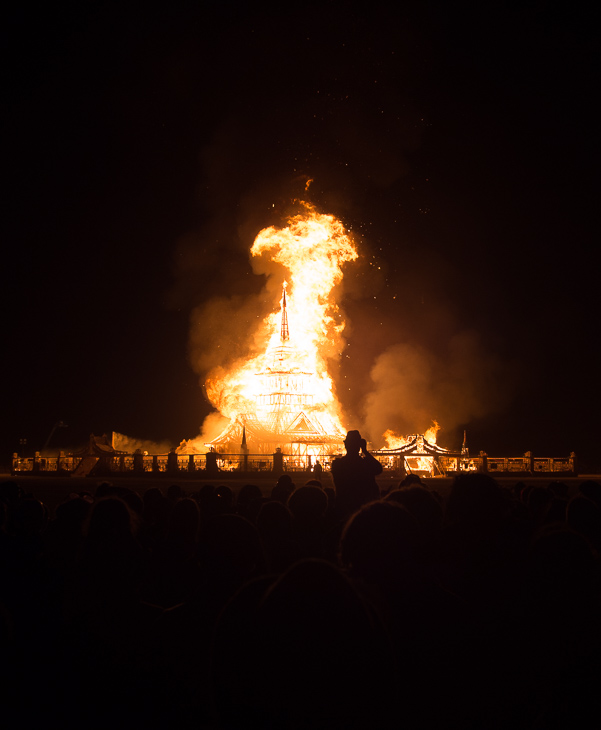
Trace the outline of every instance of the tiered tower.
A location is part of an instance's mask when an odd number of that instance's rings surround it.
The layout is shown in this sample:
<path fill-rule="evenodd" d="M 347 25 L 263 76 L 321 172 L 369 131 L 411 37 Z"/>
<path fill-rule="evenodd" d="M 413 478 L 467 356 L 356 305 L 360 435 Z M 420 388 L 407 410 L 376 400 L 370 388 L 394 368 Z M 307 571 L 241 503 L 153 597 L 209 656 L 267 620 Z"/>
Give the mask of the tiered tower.
<path fill-rule="evenodd" d="M 291 343 L 288 320 L 286 286 L 284 282 L 280 319 L 280 342 L 269 354 L 269 365 L 256 375 L 260 380 L 254 413 L 240 414 L 219 437 L 209 444 L 222 452 L 236 453 L 240 446 L 242 435 L 244 431 L 250 451 L 256 453 L 271 453 L 278 447 L 298 461 L 299 465 L 341 450 L 345 434 L 337 429 L 330 434 L 322 425 L 319 405 L 314 403 L 313 384 L 313 374 L 303 367 L 304 360 L 303 353 L 296 350 Z"/>

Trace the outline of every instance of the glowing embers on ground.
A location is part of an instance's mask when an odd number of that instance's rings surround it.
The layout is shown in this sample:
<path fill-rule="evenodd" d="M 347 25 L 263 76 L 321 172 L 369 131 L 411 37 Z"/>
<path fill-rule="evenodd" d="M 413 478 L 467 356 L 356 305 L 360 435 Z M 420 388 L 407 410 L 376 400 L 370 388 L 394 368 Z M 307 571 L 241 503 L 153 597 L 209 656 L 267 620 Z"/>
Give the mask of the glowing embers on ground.
<path fill-rule="evenodd" d="M 261 453 L 271 452 L 280 445 L 297 457 L 322 456 L 338 450 L 344 437 L 340 408 L 327 365 L 342 350 L 342 335 L 345 325 L 336 300 L 336 286 L 342 279 L 342 264 L 357 259 L 357 251 L 341 222 L 333 216 L 321 214 L 304 202 L 301 213 L 290 218 L 284 228 L 269 227 L 259 233 L 251 249 L 252 255 L 281 266 L 271 268 L 272 276 L 286 269 L 288 284 L 284 282 L 279 309 L 266 316 L 255 336 L 258 354 L 238 361 L 226 372 L 211 373 L 206 383 L 207 395 L 216 408 L 230 419 L 230 424 L 221 435 L 209 444 L 223 451 L 238 450 L 244 433 L 249 450 Z"/>

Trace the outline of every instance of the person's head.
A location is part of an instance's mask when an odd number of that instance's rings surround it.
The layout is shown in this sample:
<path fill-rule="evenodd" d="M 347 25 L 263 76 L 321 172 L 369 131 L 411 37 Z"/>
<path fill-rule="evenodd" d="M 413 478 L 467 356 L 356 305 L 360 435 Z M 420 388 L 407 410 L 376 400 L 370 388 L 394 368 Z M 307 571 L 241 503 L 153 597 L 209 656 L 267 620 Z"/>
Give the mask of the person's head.
<path fill-rule="evenodd" d="M 295 486 L 290 475 L 285 473 L 280 475 L 277 481 L 276 486 L 283 487 L 293 492 Z"/>
<path fill-rule="evenodd" d="M 248 483 L 244 485 L 239 492 L 237 500 L 237 505 L 239 513 L 244 514 L 248 511 L 248 507 L 254 500 L 258 500 L 262 498 L 262 494 L 261 490 L 257 485 Z"/>
<path fill-rule="evenodd" d="M 200 510 L 196 501 L 190 498 L 182 498 L 176 502 L 171 512 L 169 532 L 180 539 L 186 539 L 194 542 L 197 538 L 200 524 Z"/>
<path fill-rule="evenodd" d="M 295 490 L 289 498 L 287 504 L 288 507 L 294 516 L 297 522 L 304 525 L 317 522 L 324 517 L 328 507 L 328 499 L 324 492 L 320 487 L 312 486 L 304 486 Z"/>
<path fill-rule="evenodd" d="M 120 497 L 108 496 L 100 499 L 93 506 L 84 529 L 89 541 L 97 543 L 105 542 L 115 544 L 132 536 L 135 525 L 132 513 L 126 503 Z"/>
<path fill-rule="evenodd" d="M 413 575 L 417 567 L 416 558 L 416 551 L 421 542 L 421 530 L 415 517 L 402 505 L 393 501 L 379 501 L 365 505 L 350 518 L 344 528 L 340 539 L 339 552 L 340 564 L 353 575 L 366 581 L 384 586 L 399 585 Z"/>
<path fill-rule="evenodd" d="M 357 453 L 360 449 L 362 440 L 360 432 L 357 430 L 351 430 L 347 432 L 347 435 L 344 442 L 347 453 Z"/>
<path fill-rule="evenodd" d="M 217 514 L 233 513 L 234 497 L 232 489 L 226 485 L 219 485 L 215 491 L 215 503 Z"/>
<path fill-rule="evenodd" d="M 423 484 L 420 478 L 417 474 L 411 473 L 404 477 L 404 479 L 399 483 L 399 488 L 407 487 L 411 487 L 416 485 L 423 486 Z"/>
<path fill-rule="evenodd" d="M 324 488 L 320 480 L 316 479 L 309 479 L 305 484 L 304 486 L 316 486 L 320 488 Z"/>
<path fill-rule="evenodd" d="M 278 479 L 276 484 L 271 493 L 271 498 L 280 502 L 286 504 L 289 497 L 295 489 L 295 486 L 289 474 L 282 474 Z"/>

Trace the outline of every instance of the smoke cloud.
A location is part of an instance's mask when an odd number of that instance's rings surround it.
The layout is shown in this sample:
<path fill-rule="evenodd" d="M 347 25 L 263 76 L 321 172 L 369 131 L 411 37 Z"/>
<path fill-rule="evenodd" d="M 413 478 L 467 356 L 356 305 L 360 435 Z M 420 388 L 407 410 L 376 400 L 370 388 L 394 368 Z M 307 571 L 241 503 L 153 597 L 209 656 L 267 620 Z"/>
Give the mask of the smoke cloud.
<path fill-rule="evenodd" d="M 370 373 L 373 388 L 364 401 L 364 427 L 376 446 L 383 445 L 382 434 L 389 428 L 401 435 L 425 432 L 435 419 L 447 434 L 477 418 L 501 411 L 511 396 L 515 379 L 513 368 L 496 356 L 486 353 L 476 332 L 462 332 L 450 338 L 443 354 L 436 354 L 417 345 L 400 343 L 387 348 L 375 361 Z"/>
<path fill-rule="evenodd" d="M 145 439 L 139 439 L 122 434 L 117 432 L 113 432 L 113 445 L 116 450 L 132 453 L 139 449 L 150 454 L 160 454 L 169 452 L 173 444 L 167 441 L 156 442 Z"/>
<path fill-rule="evenodd" d="M 263 295 L 250 295 L 246 297 L 236 296 L 231 297 L 217 296 L 192 310 L 189 340 L 189 358 L 192 368 L 199 376 L 199 384 L 203 389 L 208 376 L 219 377 L 241 360 L 246 361 L 256 353 L 255 335 L 267 312 L 272 310 L 273 302 Z M 217 412 L 211 412 L 206 416 L 200 429 L 200 433 L 194 438 L 182 443 L 181 448 L 188 451 L 204 453 L 208 450 L 204 444 L 216 438 L 226 426 L 229 420 Z"/>
<path fill-rule="evenodd" d="M 218 412 L 211 412 L 205 419 L 200 429 L 200 433 L 194 438 L 185 440 L 181 442 L 177 450 L 180 453 L 206 453 L 210 450 L 205 444 L 218 437 L 230 421 Z"/>
<path fill-rule="evenodd" d="M 271 307 L 267 306 L 263 297 L 253 296 L 246 298 L 235 296 L 230 298 L 216 297 L 193 310 L 191 317 L 191 325 L 189 341 L 189 355 L 192 368 L 202 377 L 210 370 L 217 369 L 229 364 L 236 359 L 248 356 L 254 348 L 254 335 L 258 326 Z"/>

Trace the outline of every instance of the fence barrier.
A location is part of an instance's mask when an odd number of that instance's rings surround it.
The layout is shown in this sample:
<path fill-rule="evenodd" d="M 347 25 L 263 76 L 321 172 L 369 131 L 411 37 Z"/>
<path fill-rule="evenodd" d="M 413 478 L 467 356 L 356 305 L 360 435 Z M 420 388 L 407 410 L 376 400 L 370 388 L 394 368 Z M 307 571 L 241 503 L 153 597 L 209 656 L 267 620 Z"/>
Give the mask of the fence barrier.
<path fill-rule="evenodd" d="M 108 476 L 122 474 L 166 474 L 170 475 L 232 473 L 276 473 L 302 471 L 312 471 L 314 464 L 311 457 L 279 453 L 275 454 L 217 454 L 207 463 L 207 454 L 149 454 L 141 453 L 100 455 L 63 455 L 43 458 L 38 452 L 33 458 L 24 458 L 15 453 L 12 462 L 12 474 L 45 474 L 85 476 Z M 577 462 L 574 453 L 567 458 L 552 458 L 534 457 L 528 453 L 521 457 L 492 457 L 482 453 L 474 458 L 466 455 L 432 456 L 415 454 L 397 455 L 380 452 L 373 452 L 382 464 L 385 474 L 418 473 L 431 476 L 441 476 L 473 471 L 488 473 L 492 475 L 523 475 L 528 476 L 558 474 L 577 476 Z M 323 471 L 329 471 L 334 456 L 322 456 L 320 462 Z"/>

